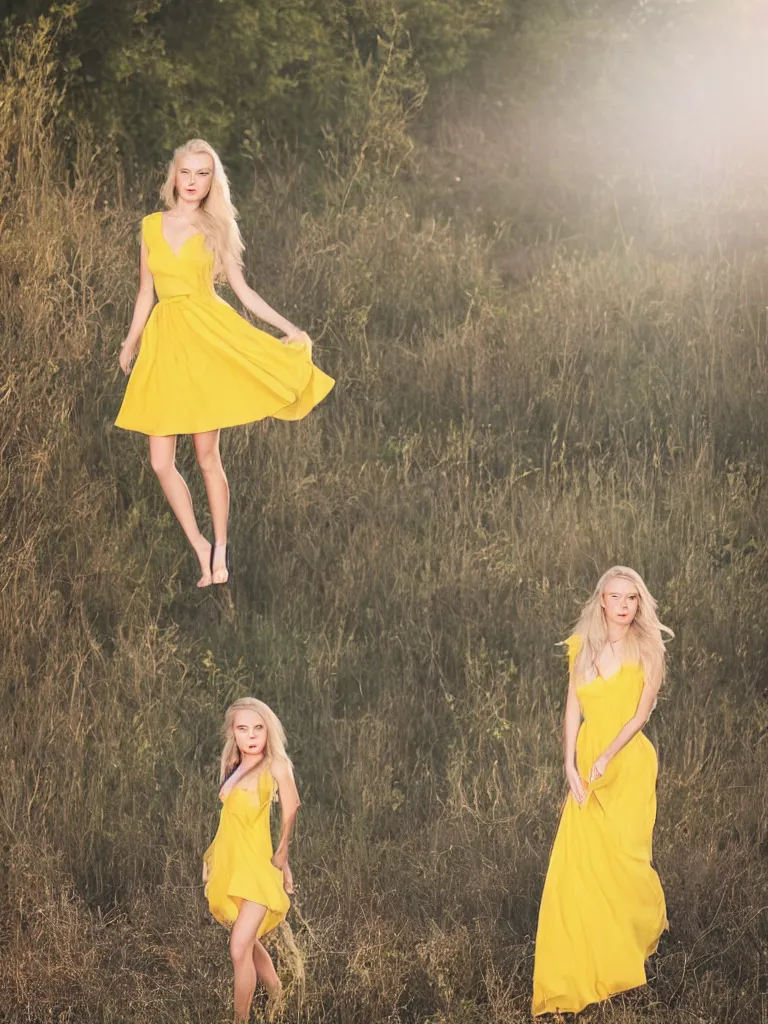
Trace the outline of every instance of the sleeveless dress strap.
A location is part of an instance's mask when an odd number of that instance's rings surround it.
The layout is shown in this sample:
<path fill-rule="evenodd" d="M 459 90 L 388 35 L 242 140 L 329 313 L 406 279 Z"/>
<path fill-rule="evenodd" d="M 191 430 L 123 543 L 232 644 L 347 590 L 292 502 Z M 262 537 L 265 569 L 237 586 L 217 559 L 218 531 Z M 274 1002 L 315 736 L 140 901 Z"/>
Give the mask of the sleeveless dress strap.
<path fill-rule="evenodd" d="M 160 226 L 160 219 L 161 213 L 156 213 L 145 216 L 142 220 L 142 237 L 149 249 L 153 248 L 157 241 L 157 232 Z"/>
<path fill-rule="evenodd" d="M 569 671 L 572 670 L 575 661 L 583 645 L 583 637 L 578 634 L 571 634 L 563 643 L 567 647 L 569 667 Z"/>
<path fill-rule="evenodd" d="M 265 777 L 264 782 L 265 791 L 264 796 L 271 805 L 278 797 L 278 789 L 276 781 L 268 766 L 263 773 Z"/>

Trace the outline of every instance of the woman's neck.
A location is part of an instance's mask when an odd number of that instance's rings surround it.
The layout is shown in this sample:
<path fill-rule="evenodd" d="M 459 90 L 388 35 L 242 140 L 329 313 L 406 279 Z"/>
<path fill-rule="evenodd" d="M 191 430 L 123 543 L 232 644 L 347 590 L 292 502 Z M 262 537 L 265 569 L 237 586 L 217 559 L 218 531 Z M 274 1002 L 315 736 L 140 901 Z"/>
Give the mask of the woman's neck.
<path fill-rule="evenodd" d="M 609 643 L 613 645 L 623 640 L 629 631 L 630 626 L 624 626 L 608 623 L 607 635 Z"/>
<path fill-rule="evenodd" d="M 172 211 L 174 216 L 191 222 L 194 221 L 200 207 L 200 202 L 196 200 L 186 200 L 177 194 L 175 205 Z"/>
<path fill-rule="evenodd" d="M 241 754 L 240 762 L 237 769 L 245 772 L 255 767 L 264 760 L 264 753 L 259 754 Z"/>

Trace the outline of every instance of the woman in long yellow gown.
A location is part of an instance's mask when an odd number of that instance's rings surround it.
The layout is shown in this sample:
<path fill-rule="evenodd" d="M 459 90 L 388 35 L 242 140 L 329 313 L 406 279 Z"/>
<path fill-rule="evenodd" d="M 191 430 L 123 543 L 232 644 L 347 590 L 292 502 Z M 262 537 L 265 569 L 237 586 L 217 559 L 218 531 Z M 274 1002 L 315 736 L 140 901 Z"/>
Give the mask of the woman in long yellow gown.
<path fill-rule="evenodd" d="M 299 803 L 291 763 L 285 751 L 285 735 L 277 716 L 263 701 L 244 697 L 227 708 L 223 728 L 224 746 L 221 758 L 219 795 L 222 803 L 218 831 L 203 858 L 203 875 L 210 912 L 217 921 L 230 928 L 230 953 L 234 970 L 234 995 L 236 1019 L 247 1020 L 256 986 L 260 981 L 268 990 L 272 1011 L 279 1003 L 283 990 L 270 956 L 259 940 L 286 917 L 294 884 L 288 861 L 288 847 Z M 274 854 L 270 828 L 270 808 L 277 797 L 281 805 L 281 839 Z"/>
<path fill-rule="evenodd" d="M 655 750 L 643 733 L 664 676 L 665 654 L 661 633 L 674 634 L 656 618 L 656 604 L 636 571 L 617 565 L 604 574 L 584 608 L 575 632 L 567 641 L 570 677 L 564 724 L 565 771 L 570 790 L 554 842 L 540 908 L 534 964 L 533 1014 L 582 1011 L 586 1006 L 646 983 L 645 959 L 654 952 L 667 923 L 665 901 L 659 878 L 651 865 L 656 802 L 657 760 Z"/>
<path fill-rule="evenodd" d="M 120 367 L 131 377 L 115 425 L 149 435 L 150 461 L 168 500 L 200 562 L 199 588 L 228 581 L 230 564 L 227 542 L 229 491 L 219 452 L 220 429 L 271 417 L 294 421 L 303 417 L 330 392 L 335 382 L 313 364 L 310 338 L 272 308 L 246 284 L 242 270 L 242 243 L 225 173 L 217 153 L 204 140 L 191 140 L 175 151 L 161 194 L 168 210 L 145 217 L 142 224 L 139 292 L 130 329 L 120 351 Z M 213 544 L 205 538 L 198 527 L 189 491 L 175 464 L 176 439 L 179 434 L 193 434 L 196 456 L 204 478 L 214 531 Z M 214 292 L 214 278 L 224 277 L 246 309 L 287 336 L 281 341 L 250 324 Z"/>

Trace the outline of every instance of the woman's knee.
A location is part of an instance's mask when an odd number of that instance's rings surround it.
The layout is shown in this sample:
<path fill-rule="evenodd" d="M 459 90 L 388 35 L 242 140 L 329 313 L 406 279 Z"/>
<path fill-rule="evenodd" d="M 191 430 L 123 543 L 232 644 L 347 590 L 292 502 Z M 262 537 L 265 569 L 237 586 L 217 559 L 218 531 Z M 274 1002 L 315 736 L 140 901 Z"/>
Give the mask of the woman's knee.
<path fill-rule="evenodd" d="M 175 458 L 164 452 L 150 452 L 150 461 L 152 469 L 156 475 L 160 478 L 166 477 L 174 472 L 175 468 Z"/>
<path fill-rule="evenodd" d="M 237 965 L 250 960 L 253 953 L 253 941 L 243 941 L 232 935 L 229 946 L 231 959 L 234 965 Z"/>
<path fill-rule="evenodd" d="M 219 452 L 217 448 L 196 451 L 197 462 L 200 469 L 203 474 L 219 474 L 224 475 L 224 471 Z"/>

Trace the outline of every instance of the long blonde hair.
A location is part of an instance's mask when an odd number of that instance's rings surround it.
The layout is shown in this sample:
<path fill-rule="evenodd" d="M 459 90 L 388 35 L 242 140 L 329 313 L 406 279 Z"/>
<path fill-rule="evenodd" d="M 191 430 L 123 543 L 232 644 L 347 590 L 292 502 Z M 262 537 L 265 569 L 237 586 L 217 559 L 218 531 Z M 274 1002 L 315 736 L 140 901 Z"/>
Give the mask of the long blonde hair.
<path fill-rule="evenodd" d="M 270 769 L 277 760 L 292 766 L 286 751 L 286 739 L 283 727 L 276 714 L 262 701 L 248 696 L 237 700 L 226 709 L 222 730 L 222 739 L 224 744 L 220 761 L 220 786 L 241 762 L 241 756 L 234 734 L 234 720 L 236 712 L 240 710 L 254 711 L 260 715 L 266 727 L 267 737 L 263 760 L 245 773 L 264 768 Z"/>
<path fill-rule="evenodd" d="M 197 209 L 197 223 L 208 247 L 214 253 L 214 275 L 219 278 L 223 273 L 224 261 L 227 256 L 233 258 L 238 266 L 242 265 L 243 241 L 236 221 L 237 211 L 231 200 L 229 181 L 219 156 L 210 144 L 201 139 L 193 139 L 186 142 L 175 150 L 168 167 L 166 179 L 159 194 L 168 209 L 175 207 L 178 194 L 175 185 L 177 167 L 181 158 L 192 153 L 206 153 L 212 158 L 213 172 L 210 190 Z"/>
<path fill-rule="evenodd" d="M 661 633 L 666 633 L 670 639 L 675 637 L 673 631 L 659 620 L 656 613 L 657 603 L 636 571 L 626 566 L 613 566 L 600 577 L 593 593 L 584 606 L 574 632 L 583 642 L 572 667 L 576 678 L 585 679 L 588 671 L 596 667 L 597 659 L 608 640 L 607 624 L 601 601 L 602 597 L 612 579 L 625 579 L 634 585 L 638 595 L 638 605 L 636 613 L 624 640 L 623 651 L 623 662 L 638 662 L 642 665 L 646 679 L 658 680 L 660 686 L 664 679 L 666 668 L 666 652 Z"/>

